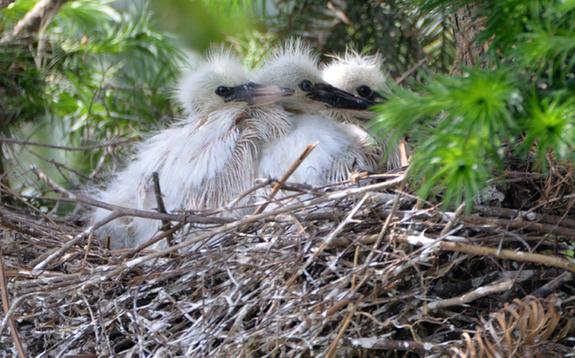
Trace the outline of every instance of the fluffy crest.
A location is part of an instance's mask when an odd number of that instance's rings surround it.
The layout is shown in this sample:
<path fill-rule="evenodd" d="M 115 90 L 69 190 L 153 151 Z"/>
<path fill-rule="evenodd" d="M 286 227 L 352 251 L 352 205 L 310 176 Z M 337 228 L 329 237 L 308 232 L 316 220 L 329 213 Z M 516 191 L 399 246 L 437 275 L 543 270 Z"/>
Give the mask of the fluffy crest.
<path fill-rule="evenodd" d="M 275 81 L 273 84 L 286 86 L 293 85 L 295 75 L 313 77 L 317 78 L 305 78 L 312 81 L 319 80 L 319 75 L 318 64 L 319 58 L 310 45 L 298 38 L 294 38 L 287 41 L 282 45 L 274 50 L 263 66 L 256 72 L 256 81 L 264 83 L 271 83 Z"/>
<path fill-rule="evenodd" d="M 216 47 L 209 50 L 207 55 L 195 69 L 189 70 L 183 74 L 176 91 L 176 98 L 181 104 L 189 115 L 203 115 L 219 108 L 224 105 L 223 100 L 215 94 L 216 88 L 220 86 L 236 86 L 248 82 L 248 76 L 237 57 L 233 54 L 231 50 L 221 47 Z"/>
<path fill-rule="evenodd" d="M 271 84 L 290 88 L 295 90 L 294 96 L 285 98 L 278 102 L 287 109 L 294 110 L 303 110 L 309 112 L 313 112 L 325 108 L 324 104 L 307 98 L 307 94 L 301 90 L 299 85 L 305 80 L 307 80 L 314 84 L 318 82 L 323 82 L 318 66 L 318 57 L 310 46 L 300 39 L 291 39 L 276 49 L 265 63 L 255 74 L 255 81 L 264 84 Z"/>
<path fill-rule="evenodd" d="M 379 90 L 386 89 L 386 78 L 382 71 L 382 58 L 380 54 L 370 55 L 362 55 L 351 49 L 348 49 L 343 57 L 334 56 L 334 59 L 328 64 L 323 66 L 322 71 L 323 80 L 336 87 L 352 93 L 357 94 L 356 88 L 362 85 L 366 85 L 375 90 Z"/>

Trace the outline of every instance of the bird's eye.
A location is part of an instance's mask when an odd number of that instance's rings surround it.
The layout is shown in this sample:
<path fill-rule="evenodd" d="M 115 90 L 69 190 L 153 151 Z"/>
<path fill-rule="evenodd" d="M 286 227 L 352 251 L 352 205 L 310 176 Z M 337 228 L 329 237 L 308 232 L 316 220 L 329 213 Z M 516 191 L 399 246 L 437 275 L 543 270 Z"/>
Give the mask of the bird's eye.
<path fill-rule="evenodd" d="M 309 92 L 312 90 L 313 86 L 312 82 L 308 80 L 304 80 L 300 82 L 298 86 L 301 90 L 305 92 Z"/>
<path fill-rule="evenodd" d="M 225 97 L 229 96 L 232 92 L 233 91 L 232 88 L 224 86 L 219 86 L 215 91 L 216 95 L 220 96 L 221 97 Z"/>
<path fill-rule="evenodd" d="M 361 97 L 369 99 L 373 99 L 372 98 L 374 94 L 373 90 L 368 86 L 367 85 L 363 85 L 356 88 L 357 92 Z"/>

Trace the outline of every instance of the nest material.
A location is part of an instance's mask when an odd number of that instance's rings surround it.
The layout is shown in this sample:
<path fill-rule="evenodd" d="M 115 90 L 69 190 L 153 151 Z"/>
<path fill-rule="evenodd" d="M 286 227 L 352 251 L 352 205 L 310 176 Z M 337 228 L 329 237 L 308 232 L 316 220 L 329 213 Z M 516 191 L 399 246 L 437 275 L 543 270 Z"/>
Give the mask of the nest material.
<path fill-rule="evenodd" d="M 435 207 L 419 203 L 400 189 L 401 179 L 381 192 L 385 185 L 358 186 L 350 184 L 327 192 L 315 189 L 304 190 L 307 201 L 220 225 L 191 225 L 178 245 L 160 252 L 148 249 L 108 251 L 81 228 L 34 213 L 0 207 L 1 245 L 6 293 L 0 331 L 0 351 L 16 355 L 20 349 L 30 356 L 102 355 L 151 356 L 404 356 L 411 354 L 430 356 L 452 355 L 475 357 L 549 355 L 572 351 L 575 344 L 573 320 L 575 291 L 573 281 L 574 261 L 557 253 L 572 247 L 575 231 L 572 218 L 501 208 L 481 207 L 471 216 L 462 211 L 444 212 Z M 552 298 L 541 300 L 553 292 Z"/>

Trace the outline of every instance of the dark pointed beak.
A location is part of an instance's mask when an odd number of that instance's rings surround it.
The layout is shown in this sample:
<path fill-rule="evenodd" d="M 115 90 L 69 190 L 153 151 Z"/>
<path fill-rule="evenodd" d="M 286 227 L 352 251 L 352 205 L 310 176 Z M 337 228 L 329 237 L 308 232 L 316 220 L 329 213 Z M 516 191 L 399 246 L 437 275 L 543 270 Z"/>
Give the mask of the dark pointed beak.
<path fill-rule="evenodd" d="M 273 103 L 284 97 L 293 95 L 294 90 L 289 88 L 281 87 L 274 85 L 263 85 L 251 82 L 238 86 L 232 88 L 232 93 L 224 99 L 227 102 L 233 101 L 242 102 L 246 102 L 250 105 L 263 105 Z"/>
<path fill-rule="evenodd" d="M 328 104 L 330 107 L 342 109 L 359 110 L 365 110 L 374 105 L 374 101 L 356 96 L 348 92 L 344 91 L 325 83 L 316 83 L 307 95 L 310 99 Z"/>

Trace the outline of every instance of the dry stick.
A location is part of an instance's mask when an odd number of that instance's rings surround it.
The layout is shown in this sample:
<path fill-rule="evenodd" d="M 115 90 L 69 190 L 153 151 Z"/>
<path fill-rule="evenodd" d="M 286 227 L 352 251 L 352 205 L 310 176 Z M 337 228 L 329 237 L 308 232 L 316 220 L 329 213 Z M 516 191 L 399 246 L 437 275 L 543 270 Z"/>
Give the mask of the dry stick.
<path fill-rule="evenodd" d="M 155 196 L 157 204 L 157 208 L 158 212 L 166 214 L 167 213 L 163 199 L 159 179 L 159 175 L 156 171 L 152 173 L 152 177 L 154 188 Z M 162 224 L 161 231 L 166 232 L 171 229 L 171 221 L 163 219 Z M 173 236 L 171 232 L 170 234 L 166 235 L 166 241 L 168 246 L 172 246 Z"/>
<path fill-rule="evenodd" d="M 372 191 L 383 190 L 401 184 L 405 180 L 405 176 L 399 176 L 398 178 L 384 182 L 370 185 L 359 188 L 352 188 L 330 193 L 318 198 L 316 198 L 300 203 L 287 206 L 268 212 L 256 215 L 250 215 L 241 220 L 226 224 L 216 228 L 208 232 L 161 251 L 155 252 L 145 256 L 133 259 L 119 266 L 115 269 L 104 275 L 109 278 L 119 274 L 126 269 L 130 269 L 143 263 L 166 255 L 188 247 L 205 240 L 217 234 L 230 231 L 243 226 L 257 221 L 289 212 L 293 212 L 308 207 L 344 198 L 355 195 L 362 194 Z M 96 276 L 93 280 L 101 280 L 101 278 Z"/>
<path fill-rule="evenodd" d="M 523 219 L 522 217 L 511 220 L 495 218 L 491 218 L 475 216 L 464 216 L 462 219 L 466 224 L 494 226 L 503 226 L 512 229 L 533 231 L 548 234 L 553 234 L 565 236 L 569 238 L 575 238 L 575 229 L 568 228 L 556 225 L 557 224 L 546 224 L 528 221 Z"/>
<path fill-rule="evenodd" d="M 178 223 L 169 229 L 165 231 L 145 242 L 141 244 L 135 248 L 120 256 L 121 260 L 131 257 L 148 247 L 172 235 L 183 227 L 184 223 Z"/>
<path fill-rule="evenodd" d="M 56 149 L 67 151 L 86 151 L 109 147 L 113 147 L 133 142 L 136 140 L 134 139 L 127 139 L 123 140 L 111 141 L 105 143 L 89 145 L 75 147 L 65 146 L 35 142 L 11 138 L 0 137 L 0 143 L 14 144 L 26 146 L 35 146 L 47 148 Z"/>
<path fill-rule="evenodd" d="M 404 73 L 395 81 L 398 86 L 400 84 L 412 74 L 427 61 L 427 58 L 422 58 L 424 59 L 419 60 L 413 67 L 409 69 Z"/>
<path fill-rule="evenodd" d="M 520 274 L 514 278 L 501 280 L 475 289 L 469 292 L 456 297 L 434 301 L 429 303 L 426 307 L 431 311 L 453 306 L 460 306 L 476 300 L 486 296 L 510 290 L 516 282 L 522 282 L 527 280 L 534 275 L 534 271 L 528 271 Z"/>
<path fill-rule="evenodd" d="M 465 208 L 465 202 L 463 202 L 456 210 L 453 216 L 442 230 L 439 235 L 441 237 L 447 235 L 451 230 L 455 224 L 458 220 L 462 213 L 464 208 Z"/>
<path fill-rule="evenodd" d="M 400 154 L 400 163 L 401 167 L 405 167 L 409 165 L 409 158 L 407 148 L 407 144 L 406 142 L 403 138 L 398 144 L 398 146 Z"/>
<path fill-rule="evenodd" d="M 0 285 L 2 304 L 4 313 L 8 315 L 10 309 L 8 289 L 7 285 L 5 269 L 4 268 L 3 254 L 4 253 L 0 252 Z M 25 358 L 26 356 L 24 352 L 23 346 L 18 332 L 14 318 L 10 316 L 8 319 L 9 324 L 12 338 L 17 351 L 20 358 Z"/>
<path fill-rule="evenodd" d="M 364 269 L 368 267 L 372 259 L 375 252 L 380 246 L 384 236 L 390 224 L 393 217 L 394 217 L 395 213 L 399 207 L 399 205 L 401 194 L 397 194 L 397 195 L 392 206 L 391 211 L 388 215 L 386 219 L 382 228 L 378 234 L 374 244 L 369 254 L 365 261 Z M 399 190 L 401 193 L 404 185 L 402 184 Z"/>
<path fill-rule="evenodd" d="M 422 353 L 436 350 L 439 345 L 429 342 L 402 341 L 396 340 L 392 340 L 376 337 L 369 337 L 365 338 L 358 338 L 350 339 L 344 338 L 343 342 L 346 345 L 368 349 L 391 351 L 405 351 L 420 352 Z"/>
<path fill-rule="evenodd" d="M 531 210 L 527 211 L 506 208 L 478 206 L 475 209 L 486 215 L 510 219 L 515 219 L 519 217 L 523 218 L 528 221 L 554 225 L 559 224 L 563 226 L 575 229 L 575 219 L 565 219 L 559 216 L 544 214 L 533 213 Z"/>
<path fill-rule="evenodd" d="M 563 272 L 563 273 L 539 288 L 532 292 L 531 295 L 538 297 L 544 297 L 548 295 L 553 292 L 562 285 L 567 282 L 569 282 L 574 279 L 575 275 L 570 272 Z"/>
<path fill-rule="evenodd" d="M 234 199 L 225 206 L 225 210 L 230 210 L 239 202 L 246 197 L 256 191 L 272 183 L 273 182 L 271 178 L 268 178 L 262 182 L 255 185 L 249 189 L 241 193 Z"/>
<path fill-rule="evenodd" d="M 31 297 L 35 297 L 39 294 L 36 292 L 29 292 L 31 293 L 24 294 L 19 296 L 14 299 L 9 309 L 5 314 L 0 324 L 0 336 L 2 335 L 7 323 L 12 319 L 12 316 L 17 308 L 20 304 L 22 302 L 27 299 Z"/>
<path fill-rule="evenodd" d="M 503 249 L 492 248 L 456 242 L 444 241 L 440 241 L 435 243 L 439 249 L 446 251 L 460 252 L 473 255 L 494 257 L 498 259 L 504 259 L 537 264 L 563 269 L 571 272 L 575 272 L 575 263 L 565 259 L 548 255 L 530 253 L 526 252 Z M 420 236 L 409 236 L 401 241 L 414 245 L 424 245 L 433 244 L 436 240 L 422 235 Z"/>
<path fill-rule="evenodd" d="M 71 248 L 78 243 L 82 241 L 86 238 L 93 234 L 95 230 L 99 228 L 122 215 L 120 213 L 113 211 L 112 213 L 100 221 L 89 227 L 85 230 L 67 242 L 59 248 L 55 250 L 42 261 L 35 266 L 31 271 L 32 275 L 36 276 L 40 275 L 49 264 L 56 259 L 60 257 Z"/>
<path fill-rule="evenodd" d="M 39 31 L 44 27 L 48 25 L 61 8 L 68 0 L 39 0 L 31 10 L 27 12 L 23 18 L 14 26 L 13 30 L 4 36 L 0 42 L 7 42 L 16 38 L 24 35 L 37 33 Z"/>
<path fill-rule="evenodd" d="M 268 197 L 267 202 L 263 204 L 256 209 L 254 213 L 256 215 L 262 213 L 265 209 L 271 202 L 275 196 L 279 191 L 283 185 L 295 171 L 303 162 L 309 155 L 318 144 L 318 142 L 312 144 L 308 144 L 307 146 L 298 158 L 292 163 L 288 169 L 277 182 L 273 187 L 271 192 Z"/>
<path fill-rule="evenodd" d="M 366 259 L 363 266 L 363 270 L 367 269 L 370 263 L 373 258 L 375 251 L 379 248 L 392 219 L 397 211 L 399 207 L 401 197 L 403 194 L 403 190 L 405 185 L 406 184 L 402 182 L 398 189 L 394 202 L 381 230 L 379 232 L 371 250 Z M 411 166 L 407 168 L 404 174 L 404 177 L 407 178 L 411 170 Z"/>
<path fill-rule="evenodd" d="M 338 344 L 350 323 L 356 309 L 355 305 L 351 302 L 348 306 L 348 312 L 339 330 L 337 335 L 331 344 L 328 350 L 325 355 L 327 358 L 331 358 L 335 357 Z"/>
<path fill-rule="evenodd" d="M 360 201 L 354 207 L 349 213 L 345 219 L 325 238 L 316 251 L 313 255 L 309 257 L 303 265 L 287 280 L 286 284 L 286 288 L 289 288 L 292 284 L 319 255 L 331 244 L 334 239 L 353 218 L 353 217 L 361 207 L 369 196 L 369 193 L 366 193 Z"/>
<path fill-rule="evenodd" d="M 81 195 L 77 195 L 67 190 L 56 183 L 36 168 L 34 166 L 32 170 L 40 180 L 44 182 L 54 190 L 65 195 L 74 201 L 79 203 L 94 207 L 102 208 L 116 213 L 117 217 L 129 216 L 160 220 L 164 220 L 191 223 L 214 224 L 221 224 L 233 222 L 234 219 L 222 217 L 215 218 L 189 214 L 180 214 L 182 215 L 160 213 L 153 211 L 140 210 L 107 203 Z"/>

